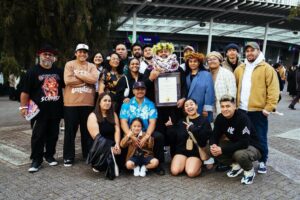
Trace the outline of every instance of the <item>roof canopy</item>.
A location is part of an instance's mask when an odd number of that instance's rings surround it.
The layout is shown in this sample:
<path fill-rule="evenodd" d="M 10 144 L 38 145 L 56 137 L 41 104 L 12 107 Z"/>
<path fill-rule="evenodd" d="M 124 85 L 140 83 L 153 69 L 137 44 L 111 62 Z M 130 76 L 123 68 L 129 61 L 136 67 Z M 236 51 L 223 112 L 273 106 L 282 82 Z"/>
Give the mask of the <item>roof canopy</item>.
<path fill-rule="evenodd" d="M 135 12 L 137 16 L 136 31 L 141 32 L 155 32 L 177 34 L 184 34 L 205 35 L 209 35 L 209 22 L 213 19 L 212 36 L 239 37 L 264 40 L 265 28 L 268 24 L 268 40 L 290 43 L 300 45 L 300 17 L 295 17 L 290 20 L 288 18 L 291 8 L 297 6 L 300 2 L 300 0 L 137 0 L 127 1 L 123 1 L 124 7 L 124 16 L 120 18 L 120 26 L 117 31 L 133 31 L 133 21 L 132 17 Z"/>

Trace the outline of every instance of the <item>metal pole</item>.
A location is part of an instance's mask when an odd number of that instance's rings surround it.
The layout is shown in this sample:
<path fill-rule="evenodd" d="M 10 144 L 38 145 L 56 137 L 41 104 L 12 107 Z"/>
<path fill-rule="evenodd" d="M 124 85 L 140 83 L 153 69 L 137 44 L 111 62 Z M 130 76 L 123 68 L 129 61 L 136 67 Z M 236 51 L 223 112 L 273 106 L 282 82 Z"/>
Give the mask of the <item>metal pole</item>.
<path fill-rule="evenodd" d="M 279 48 L 277 57 L 276 62 L 278 63 L 280 61 L 280 57 L 281 49 Z"/>
<path fill-rule="evenodd" d="M 213 18 L 210 19 L 209 34 L 208 38 L 207 51 L 207 55 L 211 50 L 212 36 L 212 30 L 213 22 Z"/>
<path fill-rule="evenodd" d="M 264 39 L 263 46 L 263 54 L 265 55 L 266 50 L 267 40 L 268 33 L 269 23 L 267 23 L 265 29 Z"/>
<path fill-rule="evenodd" d="M 134 12 L 133 15 L 133 23 L 132 38 L 132 44 L 136 42 L 136 21 L 137 19 L 136 14 L 138 13 Z"/>

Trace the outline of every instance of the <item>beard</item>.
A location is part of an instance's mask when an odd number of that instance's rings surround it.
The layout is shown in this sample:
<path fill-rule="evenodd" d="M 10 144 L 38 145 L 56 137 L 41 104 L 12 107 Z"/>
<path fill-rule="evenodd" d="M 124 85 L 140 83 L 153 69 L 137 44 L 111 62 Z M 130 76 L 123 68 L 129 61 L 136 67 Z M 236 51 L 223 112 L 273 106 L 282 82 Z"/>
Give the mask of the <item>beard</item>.
<path fill-rule="evenodd" d="M 141 59 L 142 55 L 141 53 L 137 53 L 133 54 L 134 57 L 139 59 L 140 57 Z"/>
<path fill-rule="evenodd" d="M 44 60 L 42 62 L 41 60 L 41 65 L 47 68 L 51 68 L 53 63 L 52 61 Z"/>
<path fill-rule="evenodd" d="M 147 60 L 152 60 L 153 56 L 148 56 L 150 57 L 143 57 Z"/>

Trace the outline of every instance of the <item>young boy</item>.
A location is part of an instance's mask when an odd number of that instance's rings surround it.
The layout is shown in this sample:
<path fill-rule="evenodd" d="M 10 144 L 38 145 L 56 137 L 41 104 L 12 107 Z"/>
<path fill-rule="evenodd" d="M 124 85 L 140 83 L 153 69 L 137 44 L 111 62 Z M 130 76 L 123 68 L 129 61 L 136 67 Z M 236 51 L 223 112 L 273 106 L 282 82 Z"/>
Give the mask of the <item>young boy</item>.
<path fill-rule="evenodd" d="M 141 119 L 139 118 L 135 118 L 132 122 L 130 126 L 131 132 L 121 140 L 120 147 L 124 148 L 128 147 L 128 151 L 126 159 L 126 168 L 134 171 L 134 176 L 140 176 L 144 177 L 146 174 L 147 169 L 153 169 L 157 167 L 159 163 L 158 159 L 154 158 L 153 155 L 153 149 L 154 141 L 152 137 L 151 137 L 147 140 L 143 146 L 141 146 L 140 142 L 145 135 L 142 131 L 143 124 Z"/>

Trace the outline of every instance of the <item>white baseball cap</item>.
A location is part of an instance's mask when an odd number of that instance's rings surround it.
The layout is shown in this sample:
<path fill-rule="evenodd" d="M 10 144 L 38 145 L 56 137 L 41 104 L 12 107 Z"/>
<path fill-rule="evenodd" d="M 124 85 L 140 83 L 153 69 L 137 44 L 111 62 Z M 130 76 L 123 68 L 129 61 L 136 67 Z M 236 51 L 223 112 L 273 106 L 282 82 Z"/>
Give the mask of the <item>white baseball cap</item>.
<path fill-rule="evenodd" d="M 78 44 L 76 47 L 76 48 L 75 52 L 79 50 L 84 50 L 89 51 L 89 46 L 85 44 Z"/>

